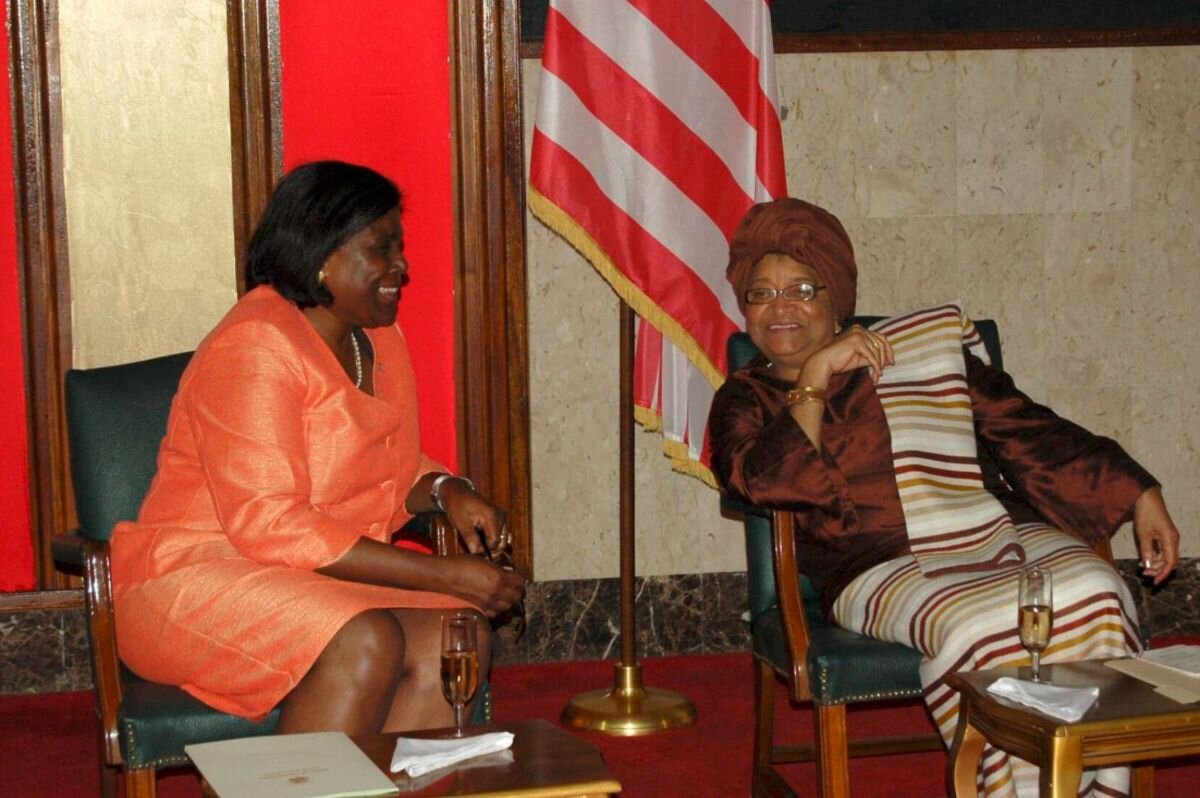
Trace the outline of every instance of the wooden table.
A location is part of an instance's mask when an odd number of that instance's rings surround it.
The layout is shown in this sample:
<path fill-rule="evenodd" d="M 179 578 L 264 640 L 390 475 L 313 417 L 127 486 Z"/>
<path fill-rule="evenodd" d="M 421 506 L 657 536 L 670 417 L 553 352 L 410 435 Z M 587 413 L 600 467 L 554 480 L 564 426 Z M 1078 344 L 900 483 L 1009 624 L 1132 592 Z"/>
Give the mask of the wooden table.
<path fill-rule="evenodd" d="M 494 731 L 513 732 L 512 761 L 481 766 L 452 768 L 413 779 L 404 774 L 391 774 L 402 796 L 468 796 L 501 798 L 593 798 L 618 794 L 622 786 L 608 771 L 600 752 L 588 742 L 543 720 L 534 720 L 514 723 L 469 727 L 468 733 L 479 734 Z M 397 734 L 383 734 L 353 738 L 355 743 L 387 774 L 397 737 L 440 737 L 448 735 L 449 729 Z"/>
<path fill-rule="evenodd" d="M 952 796 L 976 796 L 976 776 L 985 740 L 1040 767 L 1040 793 L 1043 798 L 1075 798 L 1083 768 L 1121 764 L 1147 763 L 1163 758 L 1200 753 L 1200 704 L 1180 704 L 1155 692 L 1153 686 L 1108 667 L 1099 661 L 1042 665 L 1043 678 L 1056 685 L 1068 687 L 1099 686 L 1100 696 L 1081 721 L 1069 724 L 986 692 L 988 686 L 1003 675 L 1028 679 L 1029 669 L 1001 669 L 950 674 L 947 683 L 961 694 L 960 714 L 947 768 L 947 787 Z M 1133 795 L 1153 796 L 1153 765 L 1134 767 Z"/>

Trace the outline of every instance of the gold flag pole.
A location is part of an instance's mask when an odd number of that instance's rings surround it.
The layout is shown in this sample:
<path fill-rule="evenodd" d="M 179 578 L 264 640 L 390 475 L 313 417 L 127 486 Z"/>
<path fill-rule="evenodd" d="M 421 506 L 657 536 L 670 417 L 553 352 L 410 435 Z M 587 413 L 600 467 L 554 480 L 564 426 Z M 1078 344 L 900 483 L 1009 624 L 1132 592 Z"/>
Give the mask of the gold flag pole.
<path fill-rule="evenodd" d="M 647 735 L 658 731 L 692 725 L 696 719 L 696 709 L 690 700 L 676 692 L 644 686 L 636 650 L 634 503 L 634 447 L 633 382 L 635 313 L 626 302 L 620 302 L 620 472 L 620 607 L 621 663 L 614 666 L 614 688 L 584 692 L 574 697 L 563 710 L 561 720 L 569 727 L 625 736 Z"/>

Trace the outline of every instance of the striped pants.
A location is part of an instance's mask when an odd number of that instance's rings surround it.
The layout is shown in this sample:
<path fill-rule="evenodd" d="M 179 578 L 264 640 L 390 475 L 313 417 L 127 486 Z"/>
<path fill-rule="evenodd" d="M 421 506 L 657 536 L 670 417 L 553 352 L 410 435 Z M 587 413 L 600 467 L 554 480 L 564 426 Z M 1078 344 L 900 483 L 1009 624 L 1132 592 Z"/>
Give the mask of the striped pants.
<path fill-rule="evenodd" d="M 1019 567 L 986 572 L 924 577 L 910 556 L 880 564 L 856 578 L 839 596 L 833 609 L 836 624 L 874 638 L 904 644 L 922 652 L 921 677 L 927 706 L 947 746 L 952 742 L 958 715 L 959 694 L 946 685 L 945 678 L 950 672 L 1029 665 L 1029 656 L 1020 644 L 1017 628 L 1017 587 Z M 1133 601 L 1121 577 L 1086 545 L 1063 532 L 1040 524 L 1024 524 L 1017 528 L 1026 552 L 1026 564 L 1041 564 L 1052 569 L 1054 607 L 1051 639 L 1041 658 L 1046 663 L 1122 656 L 1141 650 Z M 1038 795 L 1038 772 L 1035 766 L 987 745 L 979 774 L 980 794 L 992 798 Z M 1080 795 L 1124 796 L 1129 794 L 1129 768 L 1119 767 L 1084 771 Z"/>

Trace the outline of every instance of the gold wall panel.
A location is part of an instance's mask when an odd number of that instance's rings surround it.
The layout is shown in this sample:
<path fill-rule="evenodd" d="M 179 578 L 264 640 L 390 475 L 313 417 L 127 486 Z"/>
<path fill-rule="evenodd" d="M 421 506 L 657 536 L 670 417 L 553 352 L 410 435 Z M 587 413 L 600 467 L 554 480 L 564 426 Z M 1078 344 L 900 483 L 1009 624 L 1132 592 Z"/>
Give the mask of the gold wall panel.
<path fill-rule="evenodd" d="M 236 298 L 232 218 L 226 7 L 222 0 L 123 0 L 119 3 L 59 0 L 64 168 L 72 306 L 73 364 L 82 368 L 125 362 L 194 348 Z"/>

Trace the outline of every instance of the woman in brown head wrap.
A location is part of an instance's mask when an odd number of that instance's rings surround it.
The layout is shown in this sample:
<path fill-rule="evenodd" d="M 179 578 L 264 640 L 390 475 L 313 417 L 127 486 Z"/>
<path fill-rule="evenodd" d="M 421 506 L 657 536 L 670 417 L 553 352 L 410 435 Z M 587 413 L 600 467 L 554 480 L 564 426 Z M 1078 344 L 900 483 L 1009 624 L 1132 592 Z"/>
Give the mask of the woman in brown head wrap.
<path fill-rule="evenodd" d="M 926 473 L 950 485 L 950 496 L 966 482 L 942 459 L 914 477 L 910 461 L 928 456 L 921 438 L 945 419 L 928 408 L 937 402 L 911 401 L 903 411 L 921 418 L 905 428 L 907 450 L 893 458 L 893 435 L 876 386 L 889 393 L 913 384 L 939 398 L 945 381 L 897 382 L 902 367 L 924 362 L 925 352 L 908 345 L 895 351 L 886 336 L 853 323 L 857 272 L 852 245 L 841 223 L 829 211 L 790 197 L 753 206 L 740 223 L 731 242 L 727 274 L 760 357 L 733 374 L 718 391 L 708 418 L 713 470 L 724 491 L 734 499 L 765 508 L 791 510 L 796 515 L 797 563 L 819 594 L 825 615 L 847 629 L 920 649 L 927 702 L 948 740 L 954 729 L 958 696 L 944 684 L 947 671 L 1017 664 L 1023 653 L 1016 636 L 1016 567 L 998 559 L 943 571 L 918 569 L 898 484 L 922 480 Z M 1054 610 L 1054 624 L 1075 637 L 1051 640 L 1058 660 L 1119 656 L 1137 648 L 1137 631 L 1126 622 L 1135 612 L 1121 577 L 1078 539 L 1095 544 L 1132 518 L 1146 576 L 1160 584 L 1176 566 L 1179 535 L 1167 511 L 1157 482 L 1113 441 L 1093 435 L 1019 393 L 1007 375 L 985 364 L 964 346 L 951 403 L 969 399 L 970 416 L 958 423 L 974 431 L 979 466 L 974 483 L 995 496 L 1020 542 L 1026 563 L 1054 563 L 1062 605 Z M 1037 794 L 1037 771 L 1025 763 L 1001 761 L 987 778 L 998 794 Z M 1112 769 L 1084 776 L 1111 794 L 1122 794 L 1128 773 Z M 911 337 L 910 315 L 882 328 Z M 1088 619 L 1071 617 L 1068 606 L 1087 607 Z M 956 497 L 950 515 L 971 511 Z M 952 360 L 957 346 L 937 350 Z M 926 487 L 917 502 L 929 502 Z"/>
<path fill-rule="evenodd" d="M 828 211 L 799 199 L 789 198 L 754 205 L 738 226 L 731 243 L 727 274 L 746 320 L 747 331 L 778 379 L 793 382 L 788 398 L 790 414 L 819 449 L 824 398 L 831 377 L 867 367 L 875 380 L 894 355 L 886 338 L 856 325 L 843 332 L 843 324 L 855 312 L 857 271 L 852 244 L 840 221 Z"/>

